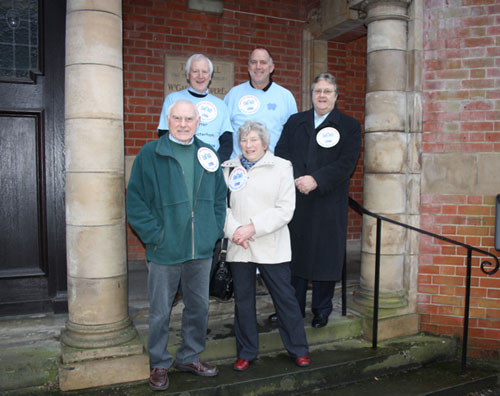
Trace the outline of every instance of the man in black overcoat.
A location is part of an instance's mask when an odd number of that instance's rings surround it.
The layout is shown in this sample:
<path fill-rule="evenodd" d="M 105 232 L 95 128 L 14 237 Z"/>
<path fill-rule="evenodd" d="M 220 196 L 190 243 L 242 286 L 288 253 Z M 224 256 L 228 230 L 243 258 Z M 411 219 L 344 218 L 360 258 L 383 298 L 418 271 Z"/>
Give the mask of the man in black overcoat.
<path fill-rule="evenodd" d="M 329 73 L 322 73 L 313 80 L 311 91 L 312 95 L 313 109 L 292 115 L 285 125 L 280 139 L 275 150 L 275 154 L 291 161 L 293 165 L 296 188 L 296 207 L 293 219 L 289 225 L 292 245 L 292 283 L 296 291 L 296 296 L 304 317 L 308 282 L 312 280 L 313 290 L 312 301 L 313 327 L 324 327 L 328 322 L 328 317 L 332 310 L 332 300 L 336 281 L 340 280 L 345 255 L 348 212 L 348 195 L 350 178 L 354 171 L 361 148 L 361 127 L 357 120 L 341 112 L 335 105 L 338 96 L 336 78 Z"/>

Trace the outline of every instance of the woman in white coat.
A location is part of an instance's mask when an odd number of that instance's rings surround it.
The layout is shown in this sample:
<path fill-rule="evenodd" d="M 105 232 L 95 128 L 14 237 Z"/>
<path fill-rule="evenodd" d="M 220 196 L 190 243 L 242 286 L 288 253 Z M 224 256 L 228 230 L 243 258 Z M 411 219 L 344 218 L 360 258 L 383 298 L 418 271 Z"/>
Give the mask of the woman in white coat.
<path fill-rule="evenodd" d="M 256 315 L 256 271 L 257 267 L 270 293 L 277 313 L 279 330 L 284 346 L 300 367 L 308 366 L 310 362 L 302 315 L 291 284 L 291 274 L 290 270 L 291 250 L 289 231 L 287 225 L 292 218 L 295 206 L 295 187 L 291 162 L 275 156 L 268 150 L 269 134 L 263 124 L 255 121 L 248 121 L 237 131 L 242 154 L 223 163 L 224 172 L 230 192 L 229 206 L 226 218 L 225 233 L 229 241 L 227 255 L 227 260 L 230 264 L 233 278 L 235 305 L 235 332 L 238 358 L 232 367 L 238 371 L 245 371 L 251 361 L 257 358 L 259 337 Z"/>

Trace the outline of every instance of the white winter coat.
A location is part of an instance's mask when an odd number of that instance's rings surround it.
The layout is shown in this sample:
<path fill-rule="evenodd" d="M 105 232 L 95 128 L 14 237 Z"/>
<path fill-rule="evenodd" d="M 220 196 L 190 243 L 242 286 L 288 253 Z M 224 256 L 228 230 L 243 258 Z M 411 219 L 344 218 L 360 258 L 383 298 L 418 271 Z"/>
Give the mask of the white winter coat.
<path fill-rule="evenodd" d="M 292 218 L 295 207 L 295 188 L 292 165 L 290 161 L 274 156 L 269 150 L 264 155 L 247 173 L 248 177 L 245 187 L 238 191 L 230 191 L 230 204 L 227 210 L 225 229 L 225 235 L 229 240 L 227 256 L 227 262 L 252 262 L 262 264 L 271 264 L 287 262 L 291 261 L 291 251 L 290 236 L 287 224 Z M 250 248 L 246 249 L 231 242 L 232 237 L 237 228 L 251 222 L 255 226 L 256 233 L 253 237 L 255 241 L 248 241 Z M 230 169 L 241 166 L 240 155 L 223 163 L 224 175 L 227 182 Z"/>

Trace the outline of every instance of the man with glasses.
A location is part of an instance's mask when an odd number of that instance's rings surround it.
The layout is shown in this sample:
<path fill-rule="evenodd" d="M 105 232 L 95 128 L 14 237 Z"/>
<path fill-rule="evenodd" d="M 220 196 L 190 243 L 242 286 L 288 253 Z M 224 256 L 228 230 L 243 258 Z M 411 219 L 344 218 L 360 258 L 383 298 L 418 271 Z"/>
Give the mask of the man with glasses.
<path fill-rule="evenodd" d="M 361 127 L 358 121 L 340 111 L 336 105 L 338 96 L 336 78 L 329 73 L 321 73 L 314 80 L 311 88 L 313 108 L 307 111 L 292 115 L 285 125 L 280 139 L 275 150 L 275 154 L 291 161 L 293 166 L 296 190 L 296 207 L 293 218 L 289 225 L 292 245 L 292 260 L 291 264 L 292 280 L 298 302 L 304 317 L 308 282 L 312 280 L 312 311 L 313 315 L 312 326 L 317 328 L 326 326 L 331 311 L 335 284 L 341 278 L 346 245 L 349 183 L 358 159 L 361 147 Z"/>

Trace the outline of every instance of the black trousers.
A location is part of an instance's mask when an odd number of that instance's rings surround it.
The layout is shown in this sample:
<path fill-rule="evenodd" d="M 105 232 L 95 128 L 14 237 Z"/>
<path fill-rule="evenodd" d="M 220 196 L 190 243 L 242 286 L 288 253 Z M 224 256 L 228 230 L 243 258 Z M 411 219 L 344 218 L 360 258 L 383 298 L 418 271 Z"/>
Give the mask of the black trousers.
<path fill-rule="evenodd" d="M 256 315 L 256 268 L 258 268 L 261 276 L 269 291 L 278 316 L 278 323 L 280 335 L 285 348 L 292 357 L 300 357 L 308 354 L 308 347 L 303 320 L 291 281 L 291 275 L 289 263 L 269 264 L 261 264 L 242 262 L 230 262 L 233 279 L 235 306 L 235 321 L 234 325 L 238 358 L 253 360 L 258 356 L 259 340 L 258 327 Z"/>
<path fill-rule="evenodd" d="M 335 288 L 335 281 L 313 281 L 312 284 L 313 287 L 312 292 L 312 306 L 311 308 L 313 315 L 329 316 L 333 309 L 332 299 L 333 299 Z M 303 316 L 305 315 L 306 295 L 309 281 L 303 278 L 292 276 L 291 282 L 295 290 L 295 295 L 300 307 L 301 312 Z"/>

